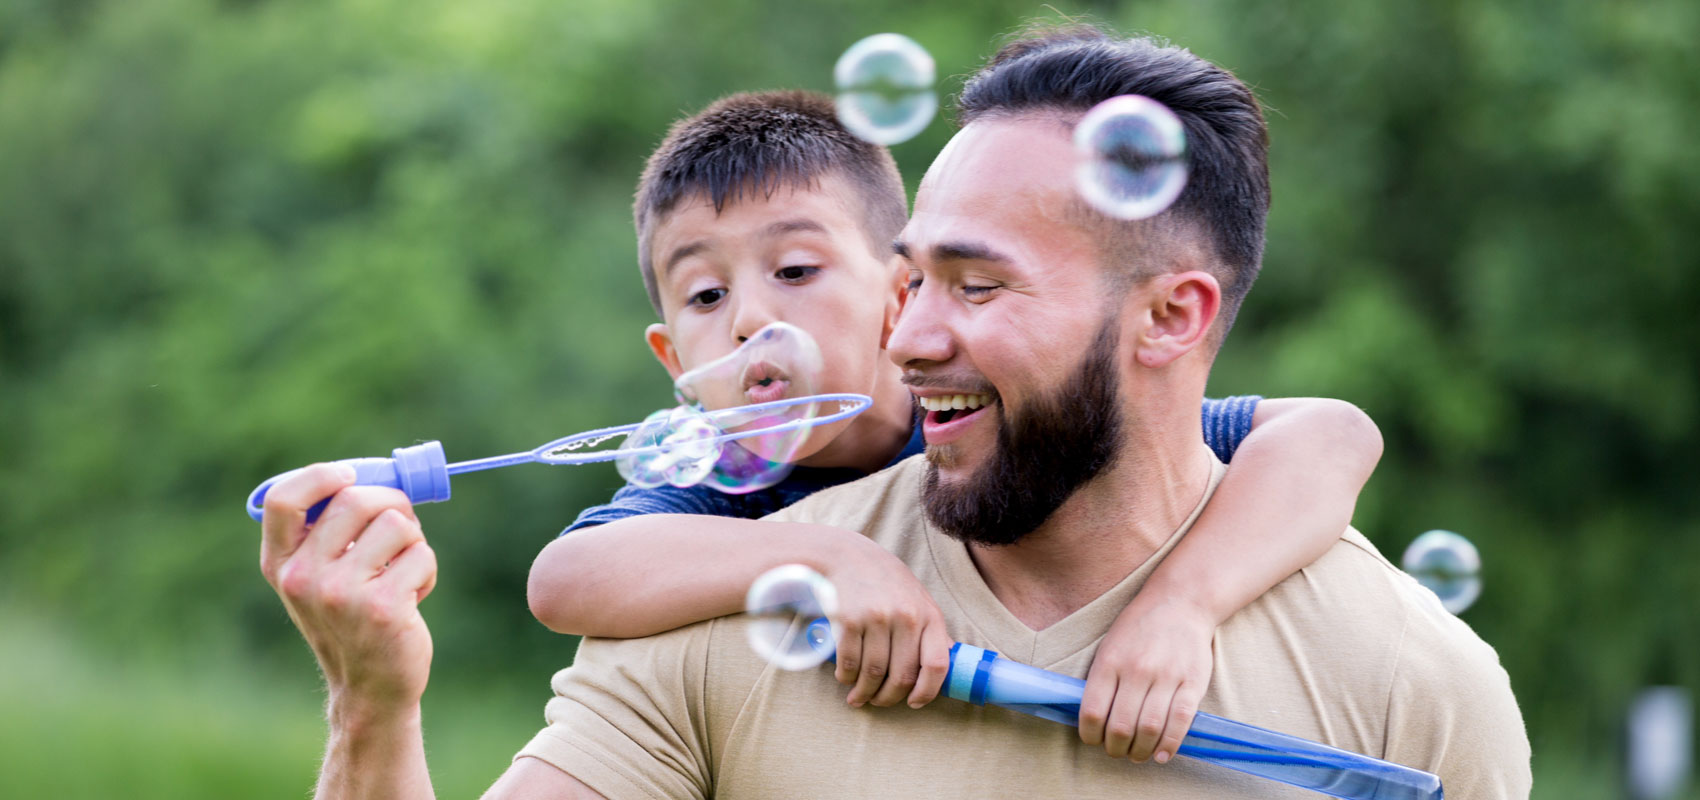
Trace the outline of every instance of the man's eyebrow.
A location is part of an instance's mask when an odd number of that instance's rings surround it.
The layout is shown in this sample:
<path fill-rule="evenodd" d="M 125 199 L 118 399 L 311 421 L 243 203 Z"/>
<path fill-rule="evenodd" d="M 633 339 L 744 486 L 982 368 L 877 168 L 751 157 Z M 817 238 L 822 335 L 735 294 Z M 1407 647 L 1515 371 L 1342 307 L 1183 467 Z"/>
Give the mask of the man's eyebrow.
<path fill-rule="evenodd" d="M 972 261 L 1007 262 L 1011 259 L 986 244 L 968 241 L 938 243 L 930 249 L 933 260 L 943 262 L 968 260 Z M 911 259 L 911 249 L 908 244 L 900 240 L 896 240 L 892 243 L 893 253 L 906 259 Z"/>

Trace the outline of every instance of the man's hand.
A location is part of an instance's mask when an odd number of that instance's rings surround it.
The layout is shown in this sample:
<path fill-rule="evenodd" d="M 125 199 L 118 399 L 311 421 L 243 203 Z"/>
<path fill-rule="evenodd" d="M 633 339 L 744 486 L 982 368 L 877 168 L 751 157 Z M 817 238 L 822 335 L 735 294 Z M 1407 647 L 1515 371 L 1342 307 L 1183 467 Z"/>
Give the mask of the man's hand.
<path fill-rule="evenodd" d="M 432 654 L 432 638 L 416 606 L 435 585 L 437 564 L 406 496 L 393 488 L 353 485 L 353 470 L 343 465 L 319 464 L 303 469 L 272 487 L 266 495 L 260 568 L 316 655 L 329 687 L 332 715 L 364 720 L 414 712 L 426 686 Z M 312 527 L 306 524 L 306 509 L 329 495 L 333 499 Z"/>
<path fill-rule="evenodd" d="M 1167 763 L 1176 753 L 1191 724 L 1210 679 L 1213 667 L 1212 644 L 1216 622 L 1200 609 L 1180 601 L 1143 608 L 1137 600 L 1121 613 L 1100 645 L 1089 671 L 1081 708 L 1079 730 L 1082 741 L 1089 745 L 1103 745 L 1109 756 L 1142 762 L 1154 756 L 1157 763 Z"/>
<path fill-rule="evenodd" d="M 877 707 L 890 707 L 906 700 L 911 707 L 920 708 L 937 697 L 948 669 L 951 641 L 937 605 L 904 562 L 865 538 L 868 547 L 856 547 L 855 554 L 830 566 L 823 574 L 836 586 L 842 607 L 832 621 L 838 629 L 836 677 L 841 683 L 852 686 L 846 701 L 854 708 L 870 702 Z"/>

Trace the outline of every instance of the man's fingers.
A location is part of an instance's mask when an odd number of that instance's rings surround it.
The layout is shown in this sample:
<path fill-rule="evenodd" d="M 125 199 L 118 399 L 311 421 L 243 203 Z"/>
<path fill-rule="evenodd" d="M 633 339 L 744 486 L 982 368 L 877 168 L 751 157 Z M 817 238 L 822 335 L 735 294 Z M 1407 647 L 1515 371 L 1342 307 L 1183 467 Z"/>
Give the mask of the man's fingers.
<path fill-rule="evenodd" d="M 862 631 L 860 627 L 847 622 L 839 622 L 837 626 L 839 639 L 837 643 L 835 677 L 842 685 L 852 685 L 857 681 L 862 661 Z"/>
<path fill-rule="evenodd" d="M 923 707 L 937 697 L 949 671 L 951 640 L 942 623 L 937 620 L 926 628 L 921 637 L 920 670 L 915 686 L 908 698 L 908 704 L 914 708 Z"/>
<path fill-rule="evenodd" d="M 876 692 L 888 673 L 890 661 L 891 644 L 891 630 L 884 626 L 871 627 L 863 636 L 862 649 L 862 662 L 856 682 L 847 696 L 847 703 L 853 707 L 859 707 L 867 702 Z"/>
<path fill-rule="evenodd" d="M 303 555 L 318 563 L 325 563 L 342 557 L 350 544 L 385 510 L 394 509 L 411 519 L 417 519 L 405 494 L 396 489 L 378 486 L 351 486 L 336 493 L 300 549 Z"/>
<path fill-rule="evenodd" d="M 347 550 L 342 560 L 346 565 L 365 575 L 374 575 L 381 571 L 406 549 L 415 543 L 424 540 L 424 535 L 418 523 L 392 507 L 380 512 L 364 530 Z"/>
<path fill-rule="evenodd" d="M 1082 742 L 1090 746 L 1097 746 L 1104 743 L 1105 729 L 1117 688 L 1117 674 L 1112 670 L 1090 669 L 1080 708 L 1078 730 Z"/>
<path fill-rule="evenodd" d="M 890 707 L 902 702 L 913 688 L 919 676 L 920 664 L 921 629 L 917 623 L 898 618 L 892 631 L 888 670 L 885 678 L 869 702 L 876 707 Z"/>
<path fill-rule="evenodd" d="M 379 580 L 394 587 L 397 591 L 413 594 L 416 603 L 423 600 L 435 586 L 437 572 L 437 564 L 434 553 L 425 540 L 421 538 L 406 547 L 392 559 Z"/>
<path fill-rule="evenodd" d="M 1201 693 L 1188 684 L 1183 684 L 1176 693 L 1168 711 L 1168 715 L 1163 735 L 1157 746 L 1153 758 L 1159 763 L 1166 763 L 1175 756 L 1196 715 Z"/>
<path fill-rule="evenodd" d="M 288 474 L 267 490 L 262 521 L 262 569 L 270 579 L 275 577 L 275 570 L 299 548 L 306 535 L 306 515 L 310 507 L 353 483 L 355 479 L 354 469 L 346 465 L 321 463 L 312 465 Z"/>

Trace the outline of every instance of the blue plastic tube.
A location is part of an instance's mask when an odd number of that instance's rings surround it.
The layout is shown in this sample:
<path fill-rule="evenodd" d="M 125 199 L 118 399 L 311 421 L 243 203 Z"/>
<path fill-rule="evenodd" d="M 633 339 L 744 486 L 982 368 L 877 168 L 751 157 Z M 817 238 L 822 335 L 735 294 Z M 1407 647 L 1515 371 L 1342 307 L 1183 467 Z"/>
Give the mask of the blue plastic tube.
<path fill-rule="evenodd" d="M 1443 800 L 1441 780 L 1433 774 L 1202 712 L 1199 712 L 1177 754 L 1279 782 L 1351 800 Z M 952 646 L 950 667 L 941 694 L 978 705 L 990 704 L 1076 727 L 1086 681 L 1009 660 L 996 652 L 958 642 Z M 817 619 L 809 628 L 810 643 L 823 650 L 833 647 L 826 619 Z"/>

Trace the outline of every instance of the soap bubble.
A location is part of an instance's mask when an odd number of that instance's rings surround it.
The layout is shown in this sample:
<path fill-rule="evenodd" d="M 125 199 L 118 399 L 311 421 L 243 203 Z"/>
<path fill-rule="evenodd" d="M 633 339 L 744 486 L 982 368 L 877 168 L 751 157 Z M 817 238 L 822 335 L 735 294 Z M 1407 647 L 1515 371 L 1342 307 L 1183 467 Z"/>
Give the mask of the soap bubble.
<path fill-rule="evenodd" d="M 666 448 L 658 451 L 621 455 L 616 460 L 616 466 L 622 476 L 632 484 L 646 488 L 652 488 L 665 484 L 682 487 L 696 485 L 711 474 L 725 447 L 715 440 L 722 432 L 701 412 L 691 407 L 677 407 L 653 412 L 626 440 L 621 449 L 634 449 L 658 446 Z"/>
<path fill-rule="evenodd" d="M 1166 106 L 1140 95 L 1123 95 L 1106 100 L 1093 108 L 1076 124 L 1074 141 L 1077 154 L 1076 180 L 1079 192 L 1096 210 L 1121 220 L 1137 220 L 1155 216 L 1169 207 L 1187 185 L 1188 171 L 1185 130 L 1180 120 Z"/>
<path fill-rule="evenodd" d="M 1475 546 L 1461 535 L 1446 530 L 1431 530 L 1417 537 L 1404 552 L 1402 562 L 1404 570 L 1437 595 L 1446 609 L 1455 615 L 1461 613 L 1472 605 L 1481 593 L 1480 556 Z"/>
<path fill-rule="evenodd" d="M 746 598 L 746 611 L 751 617 L 748 633 L 749 643 L 756 653 L 778 668 L 789 670 L 809 669 L 822 663 L 833 654 L 835 637 L 831 626 L 822 620 L 837 611 L 836 588 L 820 574 L 801 564 L 792 564 L 775 568 L 761 575 L 752 584 Z"/>
<path fill-rule="evenodd" d="M 773 433 L 759 433 L 723 443 L 712 468 L 700 481 L 722 492 L 738 494 L 773 486 L 789 474 L 793 462 L 812 454 L 807 447 L 814 429 L 808 422 L 822 413 L 819 402 L 784 402 L 818 394 L 823 362 L 818 346 L 805 331 L 785 323 L 773 323 L 759 330 L 728 355 L 683 374 L 674 384 L 679 402 L 700 407 L 714 427 L 728 433 L 748 433 L 776 428 Z M 749 411 L 735 410 L 746 406 L 782 403 L 780 407 Z"/>
<path fill-rule="evenodd" d="M 859 40 L 841 56 L 834 69 L 837 117 L 846 129 L 861 139 L 880 145 L 896 144 L 912 138 L 927 127 L 937 110 L 937 98 L 933 89 L 935 66 L 932 57 L 916 42 L 900 34 L 882 33 Z"/>

